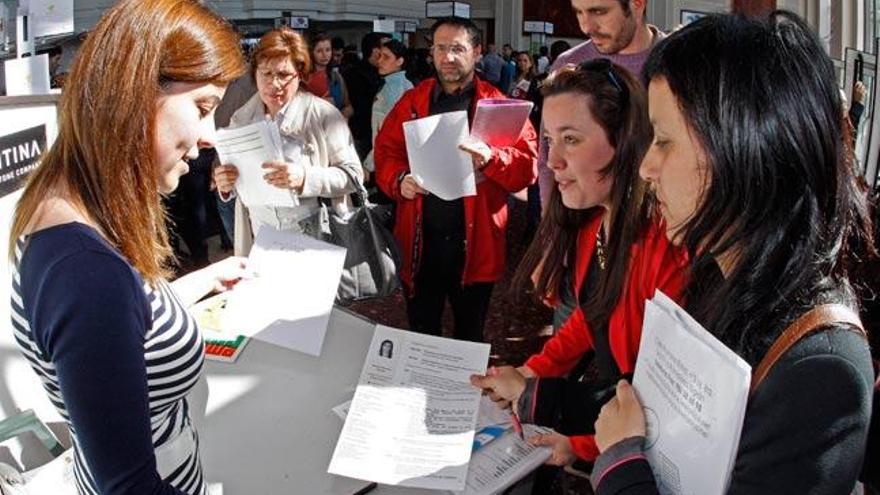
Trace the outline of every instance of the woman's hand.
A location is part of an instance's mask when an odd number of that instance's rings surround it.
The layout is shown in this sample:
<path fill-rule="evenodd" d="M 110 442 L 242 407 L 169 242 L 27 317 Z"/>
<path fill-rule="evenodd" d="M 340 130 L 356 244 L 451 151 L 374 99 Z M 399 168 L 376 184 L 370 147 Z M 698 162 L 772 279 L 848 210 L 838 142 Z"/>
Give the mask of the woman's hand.
<path fill-rule="evenodd" d="M 213 291 L 218 292 L 223 292 L 231 289 L 246 275 L 247 258 L 241 257 L 231 256 L 206 267 L 205 270 L 209 270 L 213 280 Z"/>
<path fill-rule="evenodd" d="M 229 257 L 199 270 L 192 272 L 177 279 L 171 283 L 181 302 L 185 307 L 189 307 L 207 295 L 213 292 L 221 292 L 229 290 L 240 280 L 245 276 L 246 258 L 236 257 Z"/>
<path fill-rule="evenodd" d="M 237 168 L 232 165 L 221 165 L 214 168 L 212 172 L 212 178 L 215 186 L 220 193 L 226 195 L 233 190 L 239 174 Z"/>
<path fill-rule="evenodd" d="M 595 423 L 595 439 L 600 453 L 617 443 L 627 438 L 646 435 L 646 429 L 644 412 L 632 386 L 624 380 L 619 380 L 616 389 L 616 396 L 610 400 L 603 406 Z"/>
<path fill-rule="evenodd" d="M 547 446 L 552 448 L 552 455 L 544 464 L 558 466 L 564 466 L 573 464 L 576 458 L 572 448 L 570 438 L 555 432 L 545 434 L 540 434 L 533 436 L 528 439 L 529 443 L 536 446 Z"/>
<path fill-rule="evenodd" d="M 476 375 L 472 375 L 470 379 L 472 384 L 484 390 L 494 402 L 500 402 L 502 407 L 506 407 L 509 403 L 516 403 L 526 387 L 526 378 L 516 369 L 510 366 L 504 366 L 500 367 L 490 367 L 486 376 Z"/>
<path fill-rule="evenodd" d="M 262 168 L 268 171 L 263 177 L 269 184 L 282 189 L 291 189 L 301 193 L 304 182 L 305 175 L 304 170 L 301 166 L 291 164 L 281 161 L 264 162 Z"/>

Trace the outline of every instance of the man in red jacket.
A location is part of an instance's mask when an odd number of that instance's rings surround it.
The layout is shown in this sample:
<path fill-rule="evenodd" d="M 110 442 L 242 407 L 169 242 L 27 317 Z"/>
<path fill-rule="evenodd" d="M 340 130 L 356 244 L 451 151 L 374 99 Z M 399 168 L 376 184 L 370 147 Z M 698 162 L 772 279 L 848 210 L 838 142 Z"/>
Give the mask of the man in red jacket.
<path fill-rule="evenodd" d="M 399 273 L 406 292 L 410 329 L 439 336 L 444 305 L 448 297 L 454 313 L 456 338 L 482 342 L 482 331 L 494 282 L 501 278 L 505 267 L 506 249 L 507 199 L 509 194 L 532 184 L 536 178 L 537 136 L 528 121 L 514 146 L 492 148 L 481 142 L 459 146 L 472 155 L 477 183 L 477 195 L 447 202 L 421 188 L 411 176 L 403 130 L 403 122 L 446 112 L 467 110 L 472 120 L 477 100 L 488 98 L 503 98 L 502 94 L 490 84 L 475 77 L 474 68 L 481 52 L 480 32 L 469 19 L 445 18 L 437 21 L 432 28 L 432 53 L 437 76 L 427 80 L 405 94 L 386 118 L 375 142 L 374 153 L 377 185 L 397 203 L 395 233 L 403 255 Z"/>

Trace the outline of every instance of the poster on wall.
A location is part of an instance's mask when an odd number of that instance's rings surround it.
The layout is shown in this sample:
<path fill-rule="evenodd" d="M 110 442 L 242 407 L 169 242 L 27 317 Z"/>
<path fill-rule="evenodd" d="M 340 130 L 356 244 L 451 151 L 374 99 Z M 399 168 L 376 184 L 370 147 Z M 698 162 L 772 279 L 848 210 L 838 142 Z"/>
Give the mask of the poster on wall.
<path fill-rule="evenodd" d="M 0 197 L 6 196 L 22 187 L 30 173 L 36 168 L 40 157 L 47 147 L 47 125 L 44 124 L 9 134 L 0 136 Z"/>

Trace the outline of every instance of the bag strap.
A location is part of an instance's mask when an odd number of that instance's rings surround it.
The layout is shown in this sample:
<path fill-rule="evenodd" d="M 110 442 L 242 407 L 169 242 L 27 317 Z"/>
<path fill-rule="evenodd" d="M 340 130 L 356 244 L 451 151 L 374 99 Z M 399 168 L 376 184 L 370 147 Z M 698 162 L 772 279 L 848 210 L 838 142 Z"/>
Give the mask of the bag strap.
<path fill-rule="evenodd" d="M 758 365 L 753 371 L 750 390 L 750 395 L 754 393 L 766 377 L 774 364 L 796 343 L 802 338 L 813 331 L 834 324 L 845 324 L 851 326 L 853 330 L 862 335 L 866 335 L 863 325 L 857 313 L 849 307 L 842 304 L 824 304 L 815 307 L 802 315 L 788 326 L 773 344 Z"/>
<path fill-rule="evenodd" d="M 346 175 L 355 185 L 355 191 L 352 192 L 357 198 L 362 206 L 367 206 L 369 201 L 368 196 L 369 194 L 365 186 L 356 173 L 347 166 L 336 167 L 343 171 Z M 319 203 L 329 208 L 331 203 L 329 198 L 319 197 Z"/>

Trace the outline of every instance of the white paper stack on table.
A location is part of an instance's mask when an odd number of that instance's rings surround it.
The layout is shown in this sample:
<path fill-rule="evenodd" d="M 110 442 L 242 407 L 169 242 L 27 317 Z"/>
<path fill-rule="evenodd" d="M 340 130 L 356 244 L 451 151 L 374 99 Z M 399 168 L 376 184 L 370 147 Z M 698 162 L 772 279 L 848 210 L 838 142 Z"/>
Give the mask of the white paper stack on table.
<path fill-rule="evenodd" d="M 465 491 L 451 492 L 458 494 L 479 494 L 493 493 L 504 489 L 528 474 L 546 461 L 552 453 L 551 448 L 535 447 L 523 440 L 514 432 L 510 409 L 502 409 L 487 396 L 481 396 Z M 353 402 L 349 400 L 332 408 L 332 412 L 344 421 Z M 525 439 L 539 433 L 548 433 L 553 430 L 528 424 L 523 426 Z M 503 442 L 492 443 L 503 438 Z"/>
<path fill-rule="evenodd" d="M 273 121 L 263 120 L 250 125 L 229 129 L 222 129 L 217 132 L 216 148 L 221 163 L 225 165 L 234 165 L 238 170 L 239 175 L 236 184 L 236 192 L 246 206 L 263 205 L 283 207 L 284 206 L 292 207 L 298 204 L 297 196 L 289 190 L 276 187 L 267 183 L 263 177 L 269 170 L 262 168 L 263 163 L 283 159 L 283 151 L 282 140 L 277 126 Z M 295 161 L 301 157 L 301 149 L 290 151 L 297 156 L 287 157 L 287 161 Z"/>
<path fill-rule="evenodd" d="M 346 250 L 301 234 L 277 230 L 264 225 L 258 232 L 248 260 L 247 268 L 251 275 L 237 284 L 229 293 L 222 322 L 223 328 L 277 345 L 317 356 L 320 355 L 337 289 L 342 272 Z"/>
<path fill-rule="evenodd" d="M 328 473 L 387 484 L 428 489 L 461 490 L 465 488 L 481 392 L 468 381 L 471 374 L 485 374 L 490 345 L 429 336 L 377 325 L 350 408 L 328 469 Z"/>
<path fill-rule="evenodd" d="M 633 385 L 644 408 L 648 430 L 646 453 L 662 494 L 711 495 L 726 493 L 739 443 L 748 397 L 752 367 L 712 335 L 663 293 L 657 290 L 653 299 L 646 303 L 643 331 L 633 381 Z"/>

